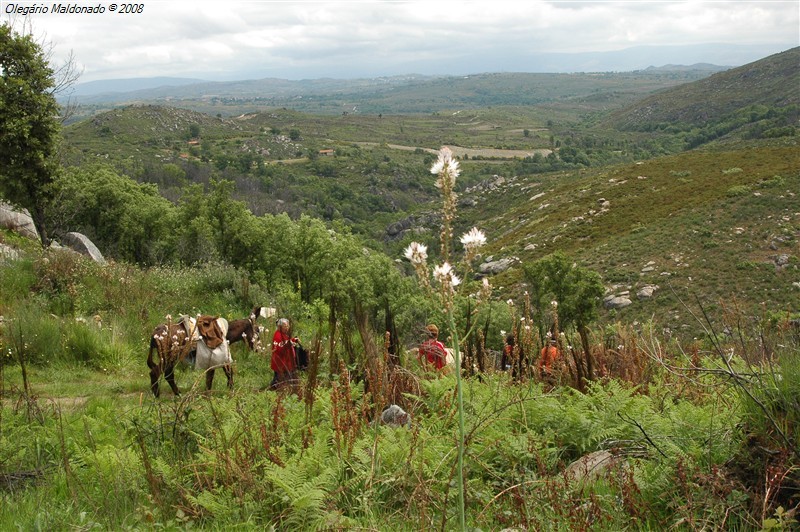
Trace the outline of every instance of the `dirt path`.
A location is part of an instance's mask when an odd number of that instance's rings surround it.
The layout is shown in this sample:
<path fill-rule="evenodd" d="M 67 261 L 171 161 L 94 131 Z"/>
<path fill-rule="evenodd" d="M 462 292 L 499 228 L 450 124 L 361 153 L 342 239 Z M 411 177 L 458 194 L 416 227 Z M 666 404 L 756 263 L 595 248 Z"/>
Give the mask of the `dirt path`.
<path fill-rule="evenodd" d="M 477 156 L 484 157 L 507 158 L 509 159 L 530 157 L 537 153 L 547 157 L 552 151 L 547 149 L 517 150 L 469 148 L 449 145 L 447 146 L 457 158 L 467 156 L 472 159 Z M 428 153 L 437 154 L 439 150 L 392 144 L 386 144 L 389 148 L 407 151 L 413 151 L 420 149 Z M 380 145 L 379 143 L 367 142 L 356 142 L 357 146 L 372 147 Z"/>

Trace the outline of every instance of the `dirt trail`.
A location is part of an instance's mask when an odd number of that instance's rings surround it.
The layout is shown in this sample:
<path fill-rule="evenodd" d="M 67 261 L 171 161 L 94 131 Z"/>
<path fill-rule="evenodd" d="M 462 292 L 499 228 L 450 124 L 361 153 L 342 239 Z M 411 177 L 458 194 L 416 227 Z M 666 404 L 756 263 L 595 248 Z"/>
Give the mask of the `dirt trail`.
<path fill-rule="evenodd" d="M 484 157 L 509 158 L 509 159 L 530 157 L 537 153 L 546 156 L 552 151 L 548 149 L 512 150 L 481 148 L 467 148 L 450 145 L 447 146 L 457 158 L 466 156 L 473 158 L 477 156 Z M 428 153 L 437 154 L 439 150 L 427 148 L 423 148 L 393 144 L 386 144 L 389 148 L 407 151 L 413 151 L 420 149 Z M 381 145 L 379 143 L 369 142 L 358 142 L 354 144 L 361 146 L 369 147 Z"/>

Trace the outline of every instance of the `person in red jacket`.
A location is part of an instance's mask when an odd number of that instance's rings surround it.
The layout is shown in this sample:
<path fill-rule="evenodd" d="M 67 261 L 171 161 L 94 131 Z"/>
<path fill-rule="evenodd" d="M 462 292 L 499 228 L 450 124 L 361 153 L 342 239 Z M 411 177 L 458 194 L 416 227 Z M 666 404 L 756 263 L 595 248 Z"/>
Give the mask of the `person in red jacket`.
<path fill-rule="evenodd" d="M 277 321 L 277 328 L 273 337 L 271 364 L 271 368 L 274 372 L 273 380 L 270 386 L 271 389 L 276 389 L 288 382 L 296 380 L 297 360 L 294 345 L 298 343 L 298 338 L 291 338 L 289 319 L 282 318 Z"/>
<path fill-rule="evenodd" d="M 428 338 L 420 345 L 418 354 L 420 361 L 424 364 L 426 363 L 431 365 L 439 371 L 446 365 L 446 352 L 444 344 L 438 340 L 438 326 L 431 324 L 426 327 L 427 334 Z"/>

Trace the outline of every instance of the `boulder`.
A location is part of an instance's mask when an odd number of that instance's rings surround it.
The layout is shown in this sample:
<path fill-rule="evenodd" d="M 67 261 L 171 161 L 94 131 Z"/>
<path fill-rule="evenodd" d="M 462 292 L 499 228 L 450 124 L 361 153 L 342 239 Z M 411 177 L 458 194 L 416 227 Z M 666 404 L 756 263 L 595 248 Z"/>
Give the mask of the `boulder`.
<path fill-rule="evenodd" d="M 637 292 L 637 297 L 643 300 L 652 298 L 655 291 L 659 288 L 658 285 L 647 285 L 640 288 Z"/>
<path fill-rule="evenodd" d="M 604 305 L 606 309 L 614 309 L 623 308 L 628 306 L 632 304 L 632 301 L 628 297 L 612 295 L 608 297 L 604 300 Z"/>
<path fill-rule="evenodd" d="M 789 264 L 790 260 L 790 256 L 787 254 L 776 255 L 773 259 L 775 264 L 775 265 L 778 270 L 785 268 Z"/>
<path fill-rule="evenodd" d="M 612 453 L 606 450 L 601 450 L 583 456 L 569 465 L 566 469 L 564 473 L 565 478 L 570 482 L 581 483 L 588 481 L 598 480 L 611 465 L 615 464 L 617 460 Z"/>
<path fill-rule="evenodd" d="M 0 201 L 0 227 L 13 231 L 24 237 L 34 240 L 41 241 L 40 237 L 31 217 L 29 212 L 25 209 L 17 209 L 6 203 Z"/>
<path fill-rule="evenodd" d="M 395 404 L 392 404 L 383 411 L 381 415 L 381 420 L 383 424 L 396 427 L 403 427 L 410 428 L 411 424 L 411 416 L 399 406 Z"/>
<path fill-rule="evenodd" d="M 505 258 L 495 261 L 485 262 L 478 267 L 479 272 L 483 274 L 487 274 L 492 275 L 500 273 L 506 271 L 513 263 L 514 259 L 510 258 Z"/>
<path fill-rule="evenodd" d="M 106 264 L 106 261 L 99 250 L 88 237 L 80 233 L 74 232 L 70 232 L 65 235 L 62 242 L 73 250 L 91 258 L 91 259 L 100 264 Z"/>
<path fill-rule="evenodd" d="M 624 455 L 618 455 L 606 450 L 600 450 L 583 456 L 568 466 L 564 473 L 564 477 L 570 485 L 580 489 L 610 474 L 619 472 L 629 468 L 627 461 Z"/>

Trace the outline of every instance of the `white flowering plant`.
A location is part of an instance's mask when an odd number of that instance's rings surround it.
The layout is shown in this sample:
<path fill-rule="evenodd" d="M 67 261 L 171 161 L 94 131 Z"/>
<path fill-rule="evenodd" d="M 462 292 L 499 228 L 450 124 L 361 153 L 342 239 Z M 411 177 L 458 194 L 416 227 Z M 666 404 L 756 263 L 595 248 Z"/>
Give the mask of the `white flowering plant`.
<path fill-rule="evenodd" d="M 459 424 L 458 461 L 457 467 L 459 494 L 459 519 L 462 531 L 465 525 L 463 463 L 464 435 L 463 404 L 459 337 L 454 318 L 454 296 L 458 287 L 462 286 L 462 279 L 467 279 L 471 272 L 471 264 L 478 257 L 481 247 L 485 245 L 487 240 L 485 234 L 475 226 L 462 236 L 460 241 L 464 248 L 464 255 L 461 263 L 462 273 L 461 277 L 456 273 L 456 269 L 451 261 L 452 224 L 455 218 L 457 195 L 455 191 L 456 181 L 460 173 L 459 165 L 449 148 L 443 146 L 430 170 L 437 178 L 435 185 L 441 190 L 443 205 L 443 219 L 440 237 L 442 263 L 429 270 L 427 262 L 428 257 L 426 245 L 413 241 L 404 251 L 404 257 L 411 262 L 421 285 L 430 291 L 436 290 L 447 318 L 450 335 L 452 340 L 455 366 Z M 487 301 L 491 295 L 491 285 L 485 277 L 478 292 L 478 302 Z"/>

